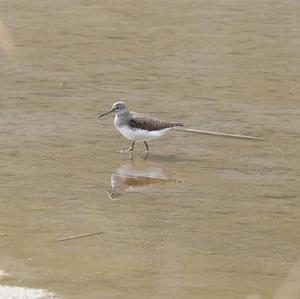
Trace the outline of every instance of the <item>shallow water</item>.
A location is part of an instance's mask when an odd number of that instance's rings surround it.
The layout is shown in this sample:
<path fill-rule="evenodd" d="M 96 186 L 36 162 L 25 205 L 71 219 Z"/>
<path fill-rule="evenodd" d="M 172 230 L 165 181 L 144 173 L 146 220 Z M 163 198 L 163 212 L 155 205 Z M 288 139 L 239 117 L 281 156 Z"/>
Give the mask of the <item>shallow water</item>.
<path fill-rule="evenodd" d="M 299 2 L 291 0 L 279 1 L 162 1 L 39 1 L 10 0 L 0 3 L 0 59 L 1 69 L 0 120 L 1 124 L 0 163 L 1 188 L 0 209 L 0 269 L 10 274 L 1 278 L 0 285 L 45 289 L 61 298 L 116 298 L 295 299 L 300 297 L 299 179 L 300 71 Z M 147 113 L 163 119 L 184 121 L 187 128 L 254 135 L 267 138 L 263 142 L 221 138 L 173 132 L 158 140 L 150 142 L 150 156 L 145 160 L 143 144 L 137 144 L 133 156 L 121 154 L 117 151 L 130 145 L 113 127 L 112 116 L 98 120 L 97 113 L 107 111 L 116 98 L 126 100 L 132 110 Z M 58 241 L 69 237 L 97 232 L 101 234 L 78 239 Z"/>

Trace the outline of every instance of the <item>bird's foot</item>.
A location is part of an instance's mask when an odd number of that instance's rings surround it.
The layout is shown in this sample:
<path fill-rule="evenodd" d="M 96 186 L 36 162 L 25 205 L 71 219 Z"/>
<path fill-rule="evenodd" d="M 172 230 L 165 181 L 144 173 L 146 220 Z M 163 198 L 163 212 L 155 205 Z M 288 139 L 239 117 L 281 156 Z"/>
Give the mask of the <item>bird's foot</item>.
<path fill-rule="evenodd" d="M 127 153 L 133 151 L 135 143 L 135 140 L 133 140 L 131 147 L 126 150 L 120 150 L 121 153 Z"/>
<path fill-rule="evenodd" d="M 124 150 L 120 150 L 120 153 L 127 153 L 133 151 L 133 148 L 131 148 Z"/>

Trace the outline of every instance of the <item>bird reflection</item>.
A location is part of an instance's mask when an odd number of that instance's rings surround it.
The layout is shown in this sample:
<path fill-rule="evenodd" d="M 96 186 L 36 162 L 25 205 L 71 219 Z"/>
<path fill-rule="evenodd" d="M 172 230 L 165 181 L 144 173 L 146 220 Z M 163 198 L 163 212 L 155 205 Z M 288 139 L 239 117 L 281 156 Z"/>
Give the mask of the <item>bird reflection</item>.
<path fill-rule="evenodd" d="M 168 184 L 172 183 L 176 183 L 179 181 L 170 178 L 162 172 L 161 168 L 152 165 L 148 166 L 144 160 L 143 163 L 139 165 L 133 162 L 123 164 L 114 171 L 111 176 L 111 188 L 107 191 L 109 199 L 118 199 L 122 194 L 126 193 L 145 192 L 151 188 L 154 188 L 155 186 Z"/>

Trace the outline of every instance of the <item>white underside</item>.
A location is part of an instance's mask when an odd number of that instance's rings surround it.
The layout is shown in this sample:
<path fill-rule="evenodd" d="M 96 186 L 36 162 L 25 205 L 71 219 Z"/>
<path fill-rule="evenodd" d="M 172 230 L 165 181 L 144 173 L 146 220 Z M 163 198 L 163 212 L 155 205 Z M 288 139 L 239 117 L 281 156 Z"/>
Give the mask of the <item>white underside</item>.
<path fill-rule="evenodd" d="M 171 130 L 171 128 L 161 129 L 163 130 L 150 131 L 139 129 L 137 129 L 133 130 L 126 126 L 120 128 L 118 127 L 116 127 L 121 134 L 126 138 L 130 140 L 141 140 L 145 141 L 157 138 L 161 136 L 170 130 Z"/>

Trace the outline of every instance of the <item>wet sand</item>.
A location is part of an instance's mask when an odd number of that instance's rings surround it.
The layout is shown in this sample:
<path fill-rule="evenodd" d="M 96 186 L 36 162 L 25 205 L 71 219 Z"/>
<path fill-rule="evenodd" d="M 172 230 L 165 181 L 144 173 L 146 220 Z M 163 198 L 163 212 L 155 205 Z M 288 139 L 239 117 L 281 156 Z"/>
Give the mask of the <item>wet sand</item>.
<path fill-rule="evenodd" d="M 299 299 L 299 244 L 299 177 L 300 173 L 299 144 L 300 108 L 299 5 L 298 1 L 188 1 L 69 1 L 12 1 L 0 3 L 0 77 L 1 83 L 0 106 L 0 176 L 1 180 L 0 215 L 0 269 L 10 274 L 0 279 L 1 286 L 22 287 L 47 290 L 61 298 L 81 299 L 122 298 Z M 161 139 L 150 142 L 150 155 L 145 161 L 143 144 L 137 144 L 133 157 L 118 153 L 119 149 L 128 147 L 129 143 L 113 127 L 112 115 L 98 121 L 96 113 L 106 111 L 116 99 L 124 99 L 131 109 L 171 121 L 184 121 L 187 128 L 253 135 L 267 138 L 262 142 L 230 139 L 172 132 Z M 62 238 L 95 232 L 102 234 L 59 242 Z"/>

